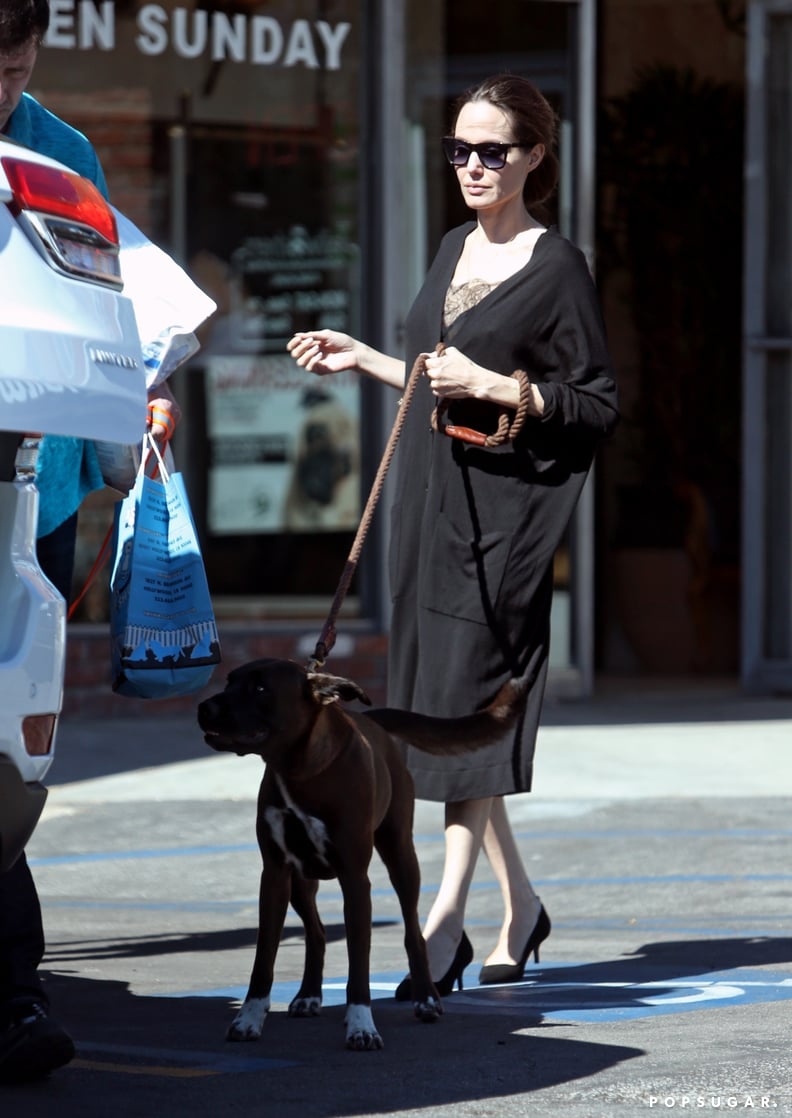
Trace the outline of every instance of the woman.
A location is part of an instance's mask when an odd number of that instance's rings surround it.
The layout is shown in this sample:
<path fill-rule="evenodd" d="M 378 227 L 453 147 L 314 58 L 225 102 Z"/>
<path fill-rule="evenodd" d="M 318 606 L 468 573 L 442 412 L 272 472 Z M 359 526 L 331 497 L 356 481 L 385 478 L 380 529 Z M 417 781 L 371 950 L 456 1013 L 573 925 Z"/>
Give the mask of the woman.
<path fill-rule="evenodd" d="M 389 667 L 389 704 L 441 716 L 462 715 L 487 704 L 508 676 L 527 677 L 529 690 L 522 724 L 497 744 L 462 758 L 430 758 L 406 748 L 418 797 L 446 803 L 445 861 L 442 882 L 424 928 L 431 970 L 440 994 L 450 993 L 474 953 L 463 928 L 465 901 L 482 844 L 503 894 L 504 915 L 499 938 L 481 970 L 480 983 L 520 981 L 527 960 L 549 933 L 551 923 L 525 872 L 506 813 L 503 795 L 530 790 L 533 753 L 547 673 L 554 553 L 561 542 L 590 467 L 596 445 L 617 423 L 616 393 L 595 289 L 582 254 L 554 229 L 546 227 L 530 212 L 551 194 L 557 182 L 556 115 L 537 89 L 524 78 L 505 75 L 488 80 L 461 98 L 451 136 L 442 142 L 474 221 L 447 233 L 406 321 L 407 364 L 331 330 L 295 334 L 287 347 L 299 365 L 320 375 L 353 368 L 399 389 L 418 355 L 429 354 L 405 421 L 398 452 L 399 466 L 392 517 L 390 571 L 393 606 Z M 492 448 L 473 445 L 430 429 L 430 413 L 439 401 L 452 424 L 492 433 L 503 409 L 528 409 L 514 440 Z M 404 979 L 396 997 L 410 998 L 410 979 Z"/>

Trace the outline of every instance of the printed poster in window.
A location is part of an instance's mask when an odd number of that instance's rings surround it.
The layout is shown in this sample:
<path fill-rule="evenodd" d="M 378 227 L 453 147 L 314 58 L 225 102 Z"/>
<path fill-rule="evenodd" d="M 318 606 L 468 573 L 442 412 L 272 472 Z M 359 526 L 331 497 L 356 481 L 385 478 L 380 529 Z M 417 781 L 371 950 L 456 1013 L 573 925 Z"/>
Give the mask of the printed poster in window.
<path fill-rule="evenodd" d="M 208 529 L 214 535 L 227 535 L 289 532 L 323 532 L 356 531 L 360 515 L 359 388 L 355 373 L 342 373 L 322 379 L 308 375 L 287 355 L 212 356 L 207 363 L 207 422 L 211 451 L 208 503 Z"/>

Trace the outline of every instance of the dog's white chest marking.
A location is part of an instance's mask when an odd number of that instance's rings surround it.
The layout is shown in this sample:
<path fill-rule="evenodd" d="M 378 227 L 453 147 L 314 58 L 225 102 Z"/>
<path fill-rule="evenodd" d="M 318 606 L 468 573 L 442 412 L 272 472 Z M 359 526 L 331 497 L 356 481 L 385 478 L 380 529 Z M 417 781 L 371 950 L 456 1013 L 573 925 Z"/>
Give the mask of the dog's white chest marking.
<path fill-rule="evenodd" d="M 329 840 L 326 828 L 322 821 L 302 811 L 289 795 L 280 777 L 275 777 L 283 801 L 284 807 L 269 806 L 265 809 L 264 817 L 272 839 L 282 852 L 287 863 L 293 866 L 304 876 L 315 877 L 320 875 L 317 871 L 332 873 L 328 856 Z"/>

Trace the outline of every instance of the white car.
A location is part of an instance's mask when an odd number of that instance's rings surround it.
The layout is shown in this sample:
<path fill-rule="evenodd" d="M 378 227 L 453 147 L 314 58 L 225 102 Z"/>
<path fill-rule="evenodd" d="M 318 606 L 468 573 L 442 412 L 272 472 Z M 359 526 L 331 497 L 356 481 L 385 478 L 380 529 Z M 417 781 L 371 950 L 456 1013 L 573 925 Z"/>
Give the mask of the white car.
<path fill-rule="evenodd" d="M 58 715 L 61 709 L 65 658 L 65 602 L 38 567 L 35 549 L 38 497 L 34 479 L 38 438 L 21 438 L 28 433 L 61 434 L 122 444 L 139 443 L 146 423 L 146 374 L 135 312 L 129 298 L 122 293 L 118 230 L 114 212 L 90 183 L 56 163 L 0 136 L 0 604 L 0 872 L 14 863 L 38 821 L 47 794 L 41 782 L 53 760 Z"/>

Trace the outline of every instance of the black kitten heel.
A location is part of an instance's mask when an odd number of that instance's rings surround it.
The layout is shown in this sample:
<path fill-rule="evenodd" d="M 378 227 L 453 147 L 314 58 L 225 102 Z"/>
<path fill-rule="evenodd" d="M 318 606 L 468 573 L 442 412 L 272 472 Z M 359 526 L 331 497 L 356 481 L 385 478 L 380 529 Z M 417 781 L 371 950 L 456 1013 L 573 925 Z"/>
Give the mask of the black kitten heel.
<path fill-rule="evenodd" d="M 472 944 L 464 931 L 451 964 L 446 973 L 435 984 L 436 990 L 441 997 L 445 997 L 451 994 L 456 983 L 459 990 L 463 990 L 463 973 L 467 966 L 472 962 L 474 954 Z M 399 983 L 394 994 L 395 1001 L 412 1001 L 411 977 L 408 975 Z"/>
<path fill-rule="evenodd" d="M 542 942 L 549 936 L 551 929 L 551 922 L 542 904 L 538 919 L 522 953 L 520 960 L 515 964 L 502 964 L 486 965 L 482 967 L 479 976 L 479 985 L 510 983 L 521 981 L 529 955 L 533 952 L 535 963 L 539 962 L 539 948 Z"/>

